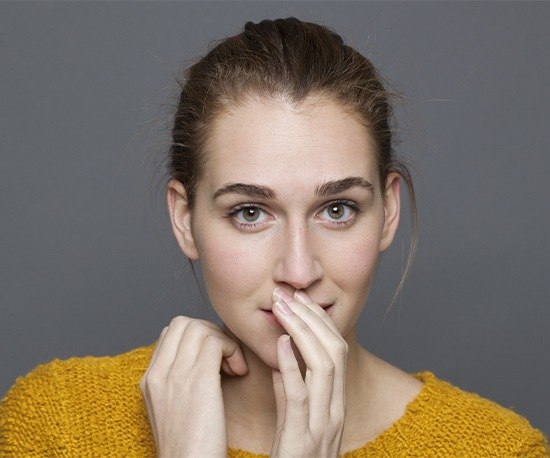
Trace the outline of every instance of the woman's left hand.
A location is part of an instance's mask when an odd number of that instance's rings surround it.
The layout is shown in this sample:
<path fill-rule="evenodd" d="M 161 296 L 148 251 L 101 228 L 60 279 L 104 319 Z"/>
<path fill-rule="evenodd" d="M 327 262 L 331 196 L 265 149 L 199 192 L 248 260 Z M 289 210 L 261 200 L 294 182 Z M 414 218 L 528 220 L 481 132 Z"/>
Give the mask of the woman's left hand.
<path fill-rule="evenodd" d="M 330 458 L 338 457 L 343 433 L 346 410 L 346 398 L 345 394 L 348 345 L 324 309 L 300 290 L 291 298 L 283 292 L 292 314 L 286 315 L 274 304 L 273 312 L 294 342 L 306 365 L 305 384 L 298 362 L 290 345 L 290 339 L 285 334 L 277 340 L 277 355 L 280 370 L 273 369 L 272 374 L 277 410 L 277 427 L 270 456 L 285 458 L 293 457 Z M 275 291 L 274 300 L 278 298 Z M 284 343 L 288 338 L 288 346 Z"/>

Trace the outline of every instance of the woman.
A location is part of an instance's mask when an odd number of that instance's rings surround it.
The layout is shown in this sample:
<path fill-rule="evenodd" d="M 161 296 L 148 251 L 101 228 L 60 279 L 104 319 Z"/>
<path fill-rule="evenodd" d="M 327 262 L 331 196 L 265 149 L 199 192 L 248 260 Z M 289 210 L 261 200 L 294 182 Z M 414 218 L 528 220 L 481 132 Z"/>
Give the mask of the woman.
<path fill-rule="evenodd" d="M 210 301 L 224 326 L 185 316 L 174 317 L 155 344 L 113 357 L 59 359 L 39 367 L 16 382 L 2 403 L 0 452 L 4 455 L 85 455 L 234 456 L 328 457 L 345 456 L 543 456 L 549 453 L 547 438 L 520 415 L 476 394 L 465 392 L 427 371 L 409 374 L 376 357 L 356 341 L 355 325 L 368 296 L 375 267 L 381 253 L 391 245 L 399 223 L 401 177 L 410 189 L 413 232 L 416 220 L 414 190 L 408 169 L 392 149 L 390 97 L 372 64 L 326 27 L 290 18 L 246 24 L 242 33 L 222 41 L 188 70 L 175 115 L 166 200 L 175 237 L 187 259 L 200 262 Z M 403 284 L 415 249 L 415 231 L 406 270 L 394 299 Z"/>

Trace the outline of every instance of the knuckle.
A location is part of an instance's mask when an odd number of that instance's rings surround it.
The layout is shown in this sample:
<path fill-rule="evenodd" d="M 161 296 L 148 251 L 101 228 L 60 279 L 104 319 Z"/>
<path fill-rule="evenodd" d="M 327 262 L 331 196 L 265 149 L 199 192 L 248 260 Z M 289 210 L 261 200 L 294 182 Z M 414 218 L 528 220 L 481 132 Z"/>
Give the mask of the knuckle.
<path fill-rule="evenodd" d="M 161 378 L 155 372 L 151 371 L 149 371 L 142 379 L 145 386 L 149 388 L 155 388 L 161 386 L 162 382 L 161 383 Z"/>
<path fill-rule="evenodd" d="M 300 332 L 310 332 L 311 334 L 311 328 L 303 321 L 301 320 L 297 322 L 296 326 Z"/>
<path fill-rule="evenodd" d="M 332 362 L 332 360 L 323 363 L 322 367 L 323 375 L 324 376 L 329 378 L 333 378 L 335 374 L 335 370 L 336 370 L 334 362 Z"/>
<path fill-rule="evenodd" d="M 212 344 L 218 345 L 221 340 L 218 332 L 205 324 L 199 320 L 192 319 L 187 325 L 185 332 L 191 340 L 196 341 L 202 341 L 203 345 L 208 342 L 208 345 L 214 345 Z"/>
<path fill-rule="evenodd" d="M 177 315 L 171 319 L 169 327 L 170 326 L 182 326 L 186 325 L 190 318 L 182 315 Z"/>
<path fill-rule="evenodd" d="M 220 343 L 221 339 L 216 335 L 212 334 L 208 334 L 205 338 L 203 344 L 211 347 L 215 347 L 219 346 L 221 342 Z"/>
<path fill-rule="evenodd" d="M 331 411 L 331 422 L 332 426 L 335 431 L 342 431 L 345 425 L 345 413 L 342 409 L 338 409 L 337 413 L 332 413 Z"/>
<path fill-rule="evenodd" d="M 186 326 L 190 329 L 188 330 L 194 333 L 197 332 L 204 332 L 206 329 L 205 325 L 199 320 L 193 319 L 189 321 L 188 322 Z"/>
<path fill-rule="evenodd" d="M 307 391 L 301 391 L 294 394 L 292 399 L 294 403 L 301 407 L 307 408 L 309 405 L 309 397 Z"/>
<path fill-rule="evenodd" d="M 338 429 L 339 429 L 345 425 L 345 421 L 344 414 L 342 410 L 338 409 L 338 412 L 335 414 L 331 412 L 331 423 Z"/>
<path fill-rule="evenodd" d="M 184 374 L 180 371 L 176 371 L 172 369 L 167 373 L 167 382 L 171 387 L 176 388 L 176 390 L 180 392 L 188 383 L 188 381 Z"/>
<path fill-rule="evenodd" d="M 349 350 L 349 345 L 347 344 L 348 343 L 344 341 L 340 343 L 336 348 L 338 355 L 344 358 L 347 358 Z"/>

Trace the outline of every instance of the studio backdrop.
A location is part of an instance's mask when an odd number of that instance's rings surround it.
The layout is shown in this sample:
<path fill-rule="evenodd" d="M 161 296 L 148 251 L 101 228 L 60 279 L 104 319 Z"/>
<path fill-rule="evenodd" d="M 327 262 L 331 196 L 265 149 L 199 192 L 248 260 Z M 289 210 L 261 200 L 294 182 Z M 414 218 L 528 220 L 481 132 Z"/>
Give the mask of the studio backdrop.
<path fill-rule="evenodd" d="M 392 88 L 406 95 L 395 110 L 399 132 L 398 153 L 410 162 L 418 199 L 419 237 L 417 255 L 402 293 L 386 313 L 406 260 L 409 240 L 408 197 L 403 185 L 400 230 L 375 274 L 373 287 L 357 326 L 358 339 L 368 350 L 408 372 L 430 370 L 464 389 L 474 391 L 522 414 L 545 433 L 550 433 L 549 293 L 550 226 L 548 178 L 550 170 L 548 115 L 550 111 L 549 2 L 421 2 L 1 2 L 0 7 L 0 396 L 20 376 L 42 363 L 73 356 L 118 354 L 155 341 L 173 316 L 180 314 L 217 320 L 196 283 L 170 228 L 162 179 L 179 72 L 206 51 L 211 40 L 238 33 L 245 21 L 292 16 L 330 26 L 375 63 Z"/>

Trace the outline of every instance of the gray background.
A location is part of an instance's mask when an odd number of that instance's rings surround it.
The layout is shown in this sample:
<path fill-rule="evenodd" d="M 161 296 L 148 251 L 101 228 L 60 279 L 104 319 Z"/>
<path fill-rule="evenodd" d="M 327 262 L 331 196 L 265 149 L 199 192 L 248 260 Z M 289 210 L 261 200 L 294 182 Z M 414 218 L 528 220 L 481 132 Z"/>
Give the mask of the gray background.
<path fill-rule="evenodd" d="M 172 75 L 206 51 L 209 41 L 239 32 L 246 20 L 293 16 L 330 25 L 382 69 L 382 73 L 407 95 L 408 103 L 397 109 L 402 141 L 398 151 L 412 162 L 419 208 L 420 236 L 417 258 L 402 295 L 384 320 L 383 314 L 401 274 L 408 241 L 408 206 L 404 205 L 401 227 L 390 251 L 385 254 L 358 326 L 359 341 L 373 353 L 409 372 L 431 369 L 438 376 L 517 411 L 548 435 L 550 431 L 549 401 L 550 361 L 548 290 L 550 249 L 548 124 L 550 67 L 548 48 L 550 15 L 549 3 L 285 3 L 23 2 L 0 4 L 0 107 L 1 113 L 0 224 L 0 393 L 4 393 L 17 377 L 54 358 L 89 355 L 114 355 L 154 341 L 173 315 L 188 314 L 220 322 L 206 310 L 185 260 L 171 233 L 161 181 L 172 106 L 178 92 Z"/>

